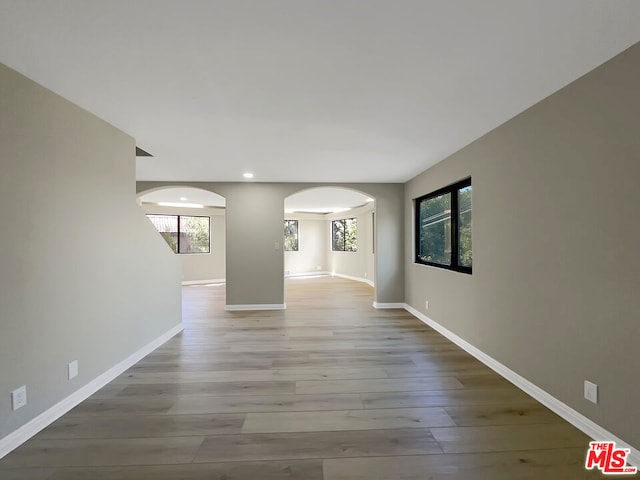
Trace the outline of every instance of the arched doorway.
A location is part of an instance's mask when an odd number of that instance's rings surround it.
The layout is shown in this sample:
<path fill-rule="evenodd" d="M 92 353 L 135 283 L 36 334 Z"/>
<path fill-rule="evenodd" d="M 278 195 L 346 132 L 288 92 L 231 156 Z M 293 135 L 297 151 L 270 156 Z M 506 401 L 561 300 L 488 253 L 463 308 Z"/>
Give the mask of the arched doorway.
<path fill-rule="evenodd" d="M 375 288 L 375 215 L 376 205 L 375 198 L 368 193 L 340 186 L 320 186 L 301 190 L 286 197 L 284 203 L 285 236 L 284 241 L 284 277 L 290 281 L 320 275 L 331 275 L 365 283 Z"/>
<path fill-rule="evenodd" d="M 224 197 L 218 194 L 204 189 L 181 186 L 172 186 L 141 192 L 138 196 L 138 202 L 142 209 L 175 254 L 179 256 L 182 268 L 182 285 L 213 283 L 224 283 L 226 276 L 226 202 Z"/>

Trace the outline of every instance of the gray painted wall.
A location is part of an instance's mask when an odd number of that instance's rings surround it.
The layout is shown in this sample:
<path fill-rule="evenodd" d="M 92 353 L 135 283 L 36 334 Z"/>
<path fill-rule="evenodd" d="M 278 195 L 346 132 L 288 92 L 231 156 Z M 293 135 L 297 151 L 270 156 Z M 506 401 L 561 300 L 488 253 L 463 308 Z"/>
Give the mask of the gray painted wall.
<path fill-rule="evenodd" d="M 637 45 L 408 182 L 405 189 L 405 240 L 406 302 L 635 447 L 640 448 L 640 385 L 637 380 L 640 363 L 640 294 L 640 212 L 640 129 L 640 49 Z M 412 199 L 471 175 L 473 183 L 473 275 L 467 275 L 414 264 Z M 600 403 L 596 406 L 583 399 L 583 382 L 586 378 L 600 386 Z M 430 310 L 423 308 L 428 298 Z"/>
<path fill-rule="evenodd" d="M 0 439 L 10 433 L 176 325 L 180 323 L 180 266 L 136 203 L 134 140 L 108 124 L 4 66 L 0 66 L 0 223 L 3 227 L 0 244 Z M 10 391 L 26 384 L 28 391 L 28 405 L 15 412 L 11 410 Z M 67 381 L 67 362 L 79 360 L 79 377 Z"/>
<path fill-rule="evenodd" d="M 315 187 L 335 185 L 360 191 L 376 199 L 376 258 L 375 301 L 382 303 L 402 302 L 404 298 L 403 227 L 404 184 L 337 184 L 315 183 L 266 183 L 250 182 L 228 183 L 200 182 L 138 182 L 136 190 L 140 193 L 169 186 L 185 185 L 212 191 L 224 196 L 226 200 L 227 225 L 227 305 L 265 304 L 284 304 L 284 257 L 282 249 L 284 212 L 284 198 L 301 190 Z M 276 251 L 273 246 L 277 241 L 281 248 Z"/>

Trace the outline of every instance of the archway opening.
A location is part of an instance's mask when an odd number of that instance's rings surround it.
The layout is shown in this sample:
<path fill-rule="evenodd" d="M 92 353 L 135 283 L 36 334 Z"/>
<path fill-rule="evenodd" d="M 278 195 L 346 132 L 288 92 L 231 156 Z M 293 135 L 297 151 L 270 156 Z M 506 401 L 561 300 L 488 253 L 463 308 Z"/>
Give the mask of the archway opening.
<path fill-rule="evenodd" d="M 138 202 L 147 217 L 165 241 L 167 245 L 179 258 L 182 269 L 182 285 L 205 284 L 223 284 L 226 279 L 226 199 L 217 193 L 198 188 L 178 186 L 172 186 L 141 192 L 138 196 Z"/>
<path fill-rule="evenodd" d="M 323 186 L 301 190 L 286 197 L 284 201 L 284 261 L 285 297 L 289 288 L 300 288 L 306 278 L 320 276 L 329 276 L 340 277 L 367 284 L 371 287 L 370 296 L 374 295 L 376 266 L 375 255 L 375 198 L 368 193 L 341 186 Z"/>

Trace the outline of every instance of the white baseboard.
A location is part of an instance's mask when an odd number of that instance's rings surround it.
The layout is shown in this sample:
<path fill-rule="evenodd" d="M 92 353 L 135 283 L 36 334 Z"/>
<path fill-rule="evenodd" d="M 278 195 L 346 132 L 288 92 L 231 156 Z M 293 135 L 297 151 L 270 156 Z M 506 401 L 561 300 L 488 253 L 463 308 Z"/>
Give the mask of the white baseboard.
<path fill-rule="evenodd" d="M 624 441 L 545 391 L 472 345 L 460 337 L 412 307 L 405 303 L 404 307 L 407 311 L 457 345 L 548 408 L 593 439 L 597 441 L 615 441 L 617 448 L 628 448 L 630 453 L 627 459 L 628 463 L 640 468 L 640 450 L 634 448 Z M 585 444 L 585 457 L 588 446 Z"/>
<path fill-rule="evenodd" d="M 183 286 L 194 285 L 208 284 L 217 283 L 224 283 L 226 282 L 226 278 L 221 278 L 217 279 L 207 279 L 203 280 L 183 281 L 181 282 Z"/>
<path fill-rule="evenodd" d="M 69 396 L 59 402 L 0 440 L 0 458 L 2 458 L 25 442 L 76 406 L 99 390 L 157 348 L 182 331 L 184 327 L 181 322 L 134 353 L 74 392 Z"/>
<path fill-rule="evenodd" d="M 407 304 L 403 303 L 381 303 L 373 301 L 373 307 L 377 309 L 405 309 Z"/>
<path fill-rule="evenodd" d="M 309 271 L 311 272 L 306 272 L 289 274 L 285 274 L 285 278 L 305 277 L 324 276 L 331 275 L 331 273 L 330 272 L 322 271 Z"/>
<path fill-rule="evenodd" d="M 359 277 L 352 276 L 344 274 L 336 273 L 330 273 L 330 275 L 343 278 L 360 282 L 369 284 L 372 287 L 374 287 L 374 282 L 368 279 Z M 401 308 L 403 307 L 398 307 Z"/>
<path fill-rule="evenodd" d="M 285 303 L 281 304 L 251 304 L 229 305 L 224 306 L 224 310 L 229 311 L 247 311 L 270 310 L 286 310 L 286 304 Z"/>

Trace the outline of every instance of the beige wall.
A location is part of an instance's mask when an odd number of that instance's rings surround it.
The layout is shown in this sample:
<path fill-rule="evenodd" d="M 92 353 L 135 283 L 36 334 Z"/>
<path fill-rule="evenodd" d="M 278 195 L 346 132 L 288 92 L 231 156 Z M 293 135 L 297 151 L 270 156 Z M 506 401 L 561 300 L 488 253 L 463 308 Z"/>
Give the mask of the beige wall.
<path fill-rule="evenodd" d="M 226 272 L 225 258 L 226 254 L 226 247 L 225 208 L 188 208 L 164 207 L 151 204 L 141 204 L 145 213 L 154 214 L 206 216 L 210 217 L 210 231 L 211 249 L 210 253 L 196 254 L 182 254 L 176 255 L 182 267 L 182 282 L 195 282 L 205 280 L 221 280 L 225 278 Z"/>
<path fill-rule="evenodd" d="M 303 273 L 313 273 L 319 271 L 350 276 L 373 283 L 375 278 L 375 258 L 373 252 L 373 225 L 372 214 L 374 210 L 374 202 L 366 206 L 335 214 L 285 214 L 286 219 L 299 220 L 300 240 L 300 248 L 298 252 L 285 252 L 285 274 L 292 275 Z M 331 237 L 331 224 L 332 220 L 357 217 L 357 252 L 332 252 Z"/>
<path fill-rule="evenodd" d="M 335 273 L 366 280 L 373 282 L 375 278 L 374 259 L 372 243 L 373 241 L 373 231 L 372 218 L 371 214 L 374 210 L 374 203 L 366 205 L 366 206 L 335 214 L 326 215 L 327 222 L 326 223 L 325 235 L 329 239 L 327 249 L 327 268 L 329 272 Z M 357 248 L 356 252 L 348 252 L 332 251 L 331 239 L 332 231 L 332 221 L 346 218 L 357 218 Z"/>
<path fill-rule="evenodd" d="M 638 124 L 640 108 L 640 45 L 635 46 L 408 182 L 405 189 L 405 242 L 406 302 L 445 327 L 635 447 L 640 447 L 640 386 L 636 380 L 639 366 L 640 258 L 640 214 L 640 139 Z M 457 273 L 413 263 L 413 199 L 471 175 L 473 184 L 473 275 Z M 583 382 L 586 378 L 600 386 L 600 404 L 594 405 L 583 399 Z M 429 300 L 429 311 L 425 311 L 425 300 Z"/>
<path fill-rule="evenodd" d="M 141 193 L 169 186 L 185 185 L 212 191 L 224 196 L 226 200 L 227 270 L 227 305 L 252 305 L 257 304 L 280 305 L 284 304 L 284 255 L 282 250 L 284 211 L 284 198 L 299 191 L 316 187 L 337 185 L 335 184 L 299 183 L 267 183 L 249 182 L 227 183 L 199 182 L 138 182 L 137 191 Z M 380 303 L 402 302 L 404 298 L 403 227 L 403 184 L 338 184 L 339 186 L 364 192 L 376 199 L 376 228 L 375 287 L 374 300 Z M 274 248 L 276 242 L 280 249 Z"/>
<path fill-rule="evenodd" d="M 0 243 L 0 438 L 4 437 L 180 323 L 180 266 L 135 202 L 135 140 L 103 121 L 0 64 L 0 223 L 3 227 Z M 28 404 L 14 413 L 11 408 L 10 391 L 22 385 L 27 385 Z M 67 362 L 79 360 L 79 377 L 67 380 Z"/>
<path fill-rule="evenodd" d="M 337 214 L 323 214 L 285 213 L 285 219 L 299 220 L 299 251 L 284 251 L 284 271 L 286 275 L 313 273 L 320 271 L 348 275 L 373 282 L 375 277 L 373 246 L 373 231 L 372 214 L 374 207 L 373 203 L 364 207 Z M 226 255 L 225 242 L 225 208 L 205 208 L 201 209 L 166 207 L 143 203 L 142 208 L 146 213 L 176 215 L 203 215 L 211 217 L 212 239 L 212 254 L 200 254 L 178 255 L 182 268 L 182 280 L 186 282 L 205 280 L 217 280 L 225 278 L 225 259 Z M 358 252 L 331 252 L 331 220 L 356 216 L 358 220 Z"/>
<path fill-rule="evenodd" d="M 285 213 L 285 219 L 299 220 L 299 251 L 284 251 L 284 267 L 285 275 L 292 275 L 322 271 L 347 275 L 371 281 L 375 278 L 373 247 L 373 226 L 371 214 L 375 208 L 373 203 L 364 207 L 337 214 L 327 215 L 323 214 Z M 210 216 L 212 231 L 212 254 L 177 255 L 182 267 L 182 281 L 214 280 L 225 278 L 225 208 L 205 208 L 201 209 L 166 207 L 143 203 L 142 207 L 145 213 L 176 215 L 201 215 Z M 330 239 L 331 235 L 331 220 L 356 216 L 358 220 L 358 252 L 332 252 Z"/>
<path fill-rule="evenodd" d="M 323 214 L 293 214 L 285 213 L 285 219 L 298 220 L 299 236 L 299 251 L 284 251 L 284 269 L 286 275 L 293 275 L 307 273 L 313 273 L 326 270 L 326 256 L 328 245 L 328 240 L 326 236 L 326 221 Z"/>

